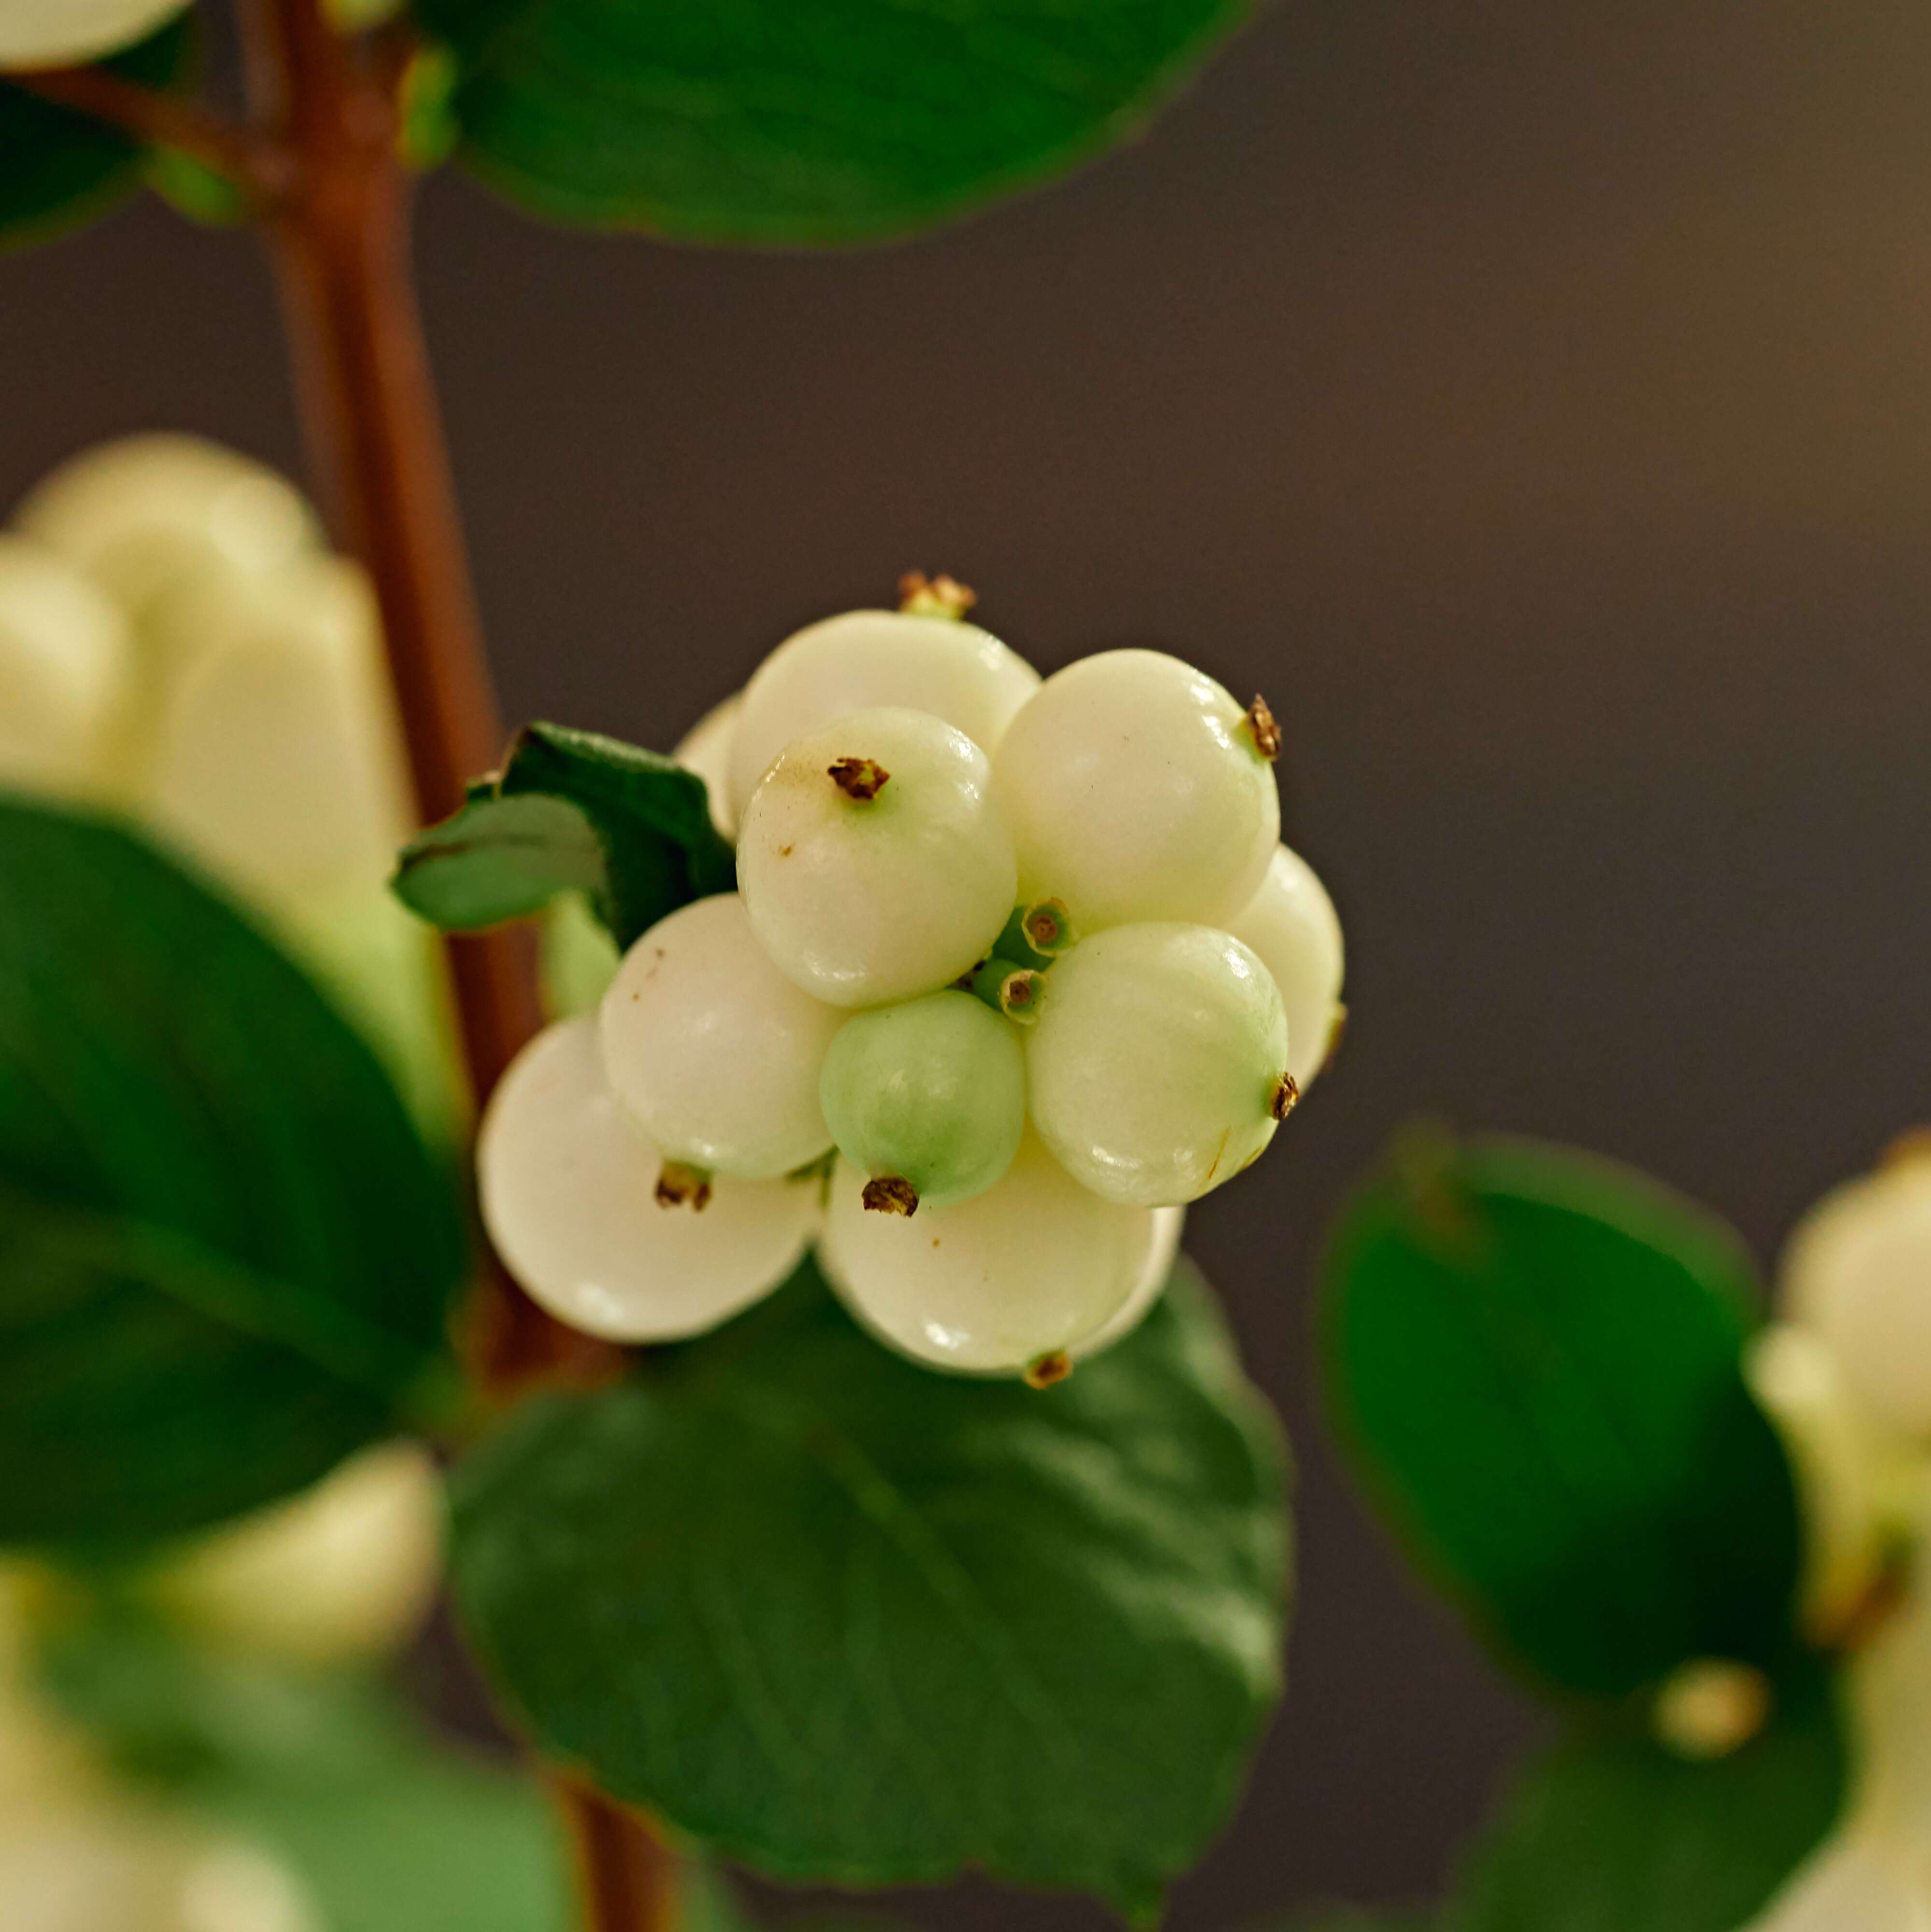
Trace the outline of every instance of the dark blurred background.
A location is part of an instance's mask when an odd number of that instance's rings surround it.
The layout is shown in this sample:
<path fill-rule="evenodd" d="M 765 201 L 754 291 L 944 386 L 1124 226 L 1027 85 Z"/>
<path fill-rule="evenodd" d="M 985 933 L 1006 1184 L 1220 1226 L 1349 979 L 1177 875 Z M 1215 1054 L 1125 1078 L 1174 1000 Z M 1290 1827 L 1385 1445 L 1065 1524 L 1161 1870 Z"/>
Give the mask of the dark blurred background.
<path fill-rule="evenodd" d="M 1044 669 L 1109 644 L 1162 644 L 1269 698 L 1286 725 L 1289 834 L 1330 879 L 1348 925 L 1354 1022 L 1344 1056 L 1254 1175 L 1195 1212 L 1189 1246 L 1230 1300 L 1252 1368 L 1285 1414 L 1300 1459 L 1300 1598 L 1285 1708 L 1231 1835 L 1177 1898 L 1173 1932 L 1208 1932 L 1294 1900 L 1426 1893 L 1535 1721 L 1366 1519 L 1323 1437 L 1309 1337 L 1313 1260 L 1325 1218 L 1397 1123 L 1415 1112 L 1573 1139 L 1638 1162 L 1731 1214 L 1766 1258 L 1804 1205 L 1931 1105 L 1931 12 L 1900 0 L 1644 0 L 1610 8 L 1527 0 L 1317 0 L 1273 7 L 1142 143 L 1045 194 L 907 247 L 832 257 L 725 255 L 542 231 L 451 178 L 427 190 L 419 249 L 425 299 L 504 705 L 665 746 L 800 621 L 889 596 L 904 568 L 949 569 L 979 588 L 985 620 Z M 0 496 L 88 440 L 154 424 L 194 428 L 299 470 L 271 286 L 247 240 L 193 230 L 152 205 L 49 250 L 0 261 Z M 973 1888 L 919 1906 L 934 1927 L 1090 1928 L 1098 1912 Z"/>

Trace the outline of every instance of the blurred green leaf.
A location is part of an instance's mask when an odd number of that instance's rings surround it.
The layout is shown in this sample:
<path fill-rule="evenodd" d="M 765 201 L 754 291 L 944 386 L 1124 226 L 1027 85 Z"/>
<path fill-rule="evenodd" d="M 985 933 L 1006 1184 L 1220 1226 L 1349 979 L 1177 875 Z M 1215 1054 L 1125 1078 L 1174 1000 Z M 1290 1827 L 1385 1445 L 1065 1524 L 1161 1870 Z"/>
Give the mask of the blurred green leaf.
<path fill-rule="evenodd" d="M 1439 1914 L 1432 1909 L 1402 1907 L 1373 1908 L 1331 1906 L 1317 1908 L 1249 1928 L 1248 1932 L 1435 1932 L 1439 1924 Z"/>
<path fill-rule="evenodd" d="M 937 1376 L 891 1354 L 853 1327 L 809 1268 L 778 1295 L 713 1336 L 652 1358 L 620 1386 L 527 1402 L 457 1469 L 453 1576 L 460 1616 L 493 1679 L 543 1748 L 728 1856 L 776 1877 L 860 1886 L 940 1880 L 973 1865 L 1013 1881 L 1088 1889 L 1143 1912 L 1224 1823 L 1278 1687 L 1287 1554 L 1281 1456 L 1271 1419 L 1243 1378 L 1204 1288 L 1183 1277 L 1138 1334 L 1050 1390 Z"/>
<path fill-rule="evenodd" d="M 14 801 L 0 801 L 0 1541 L 94 1545 L 136 1541 L 195 1528 L 305 1486 L 361 1444 L 392 1431 L 421 1378 L 444 1360 L 445 1311 L 466 1264 L 466 1237 L 454 1178 L 428 1152 L 369 1049 L 295 967 L 220 898 L 125 830 Z"/>
<path fill-rule="evenodd" d="M 1800 1532 L 1791 1475 L 1776 1435 L 1747 1394 L 1739 1365 L 1754 1292 L 1750 1260 L 1726 1228 L 1638 1175 L 1585 1156 L 1525 1142 L 1493 1140 L 1411 1149 L 1358 1192 L 1341 1218 L 1326 1262 L 1324 1327 L 1330 1402 L 1369 1484 L 1421 1561 L 1506 1651 L 1553 1684 L 1583 1694 L 1625 1694 L 1693 1657 L 1730 1657 L 1776 1666 L 1792 1648 Z"/>
<path fill-rule="evenodd" d="M 1687 1762 L 1644 1738 L 1576 1741 L 1552 1753 L 1522 1780 L 1472 1854 L 1442 1932 L 1733 1932 L 1749 1924 L 1836 1822 L 1846 1780 L 1846 1749 L 1831 1688 L 1820 1670 L 1787 1681 L 1783 1702 L 1765 1732 L 1733 1755 L 1713 1762 Z"/>
<path fill-rule="evenodd" d="M 476 784 L 458 812 L 420 835 L 403 850 L 394 884 L 396 892 L 418 914 L 447 930 L 472 931 L 538 911 L 559 891 L 582 890 L 619 945 L 627 947 L 658 920 L 694 898 L 735 890 L 735 855 L 710 822 L 704 781 L 666 758 L 593 734 L 538 723 L 521 732 L 501 775 Z"/>
<path fill-rule="evenodd" d="M 417 0 L 419 16 L 456 50 L 465 71 L 456 104 L 469 165 L 532 213 L 563 222 L 640 228 L 682 239 L 758 244 L 829 243 L 901 234 L 1045 178 L 1135 134 L 1246 9 L 1236 0 L 931 0 L 882 7 L 869 0 L 740 0 L 729 6 L 664 6 L 638 0 Z"/>
<path fill-rule="evenodd" d="M 87 115 L 48 102 L 20 85 L 0 77 L 0 244 L 40 242 L 94 219 L 140 184 L 145 151 L 135 140 Z M 181 80 L 192 63 L 191 21 L 177 18 L 131 49 L 100 64 L 113 71 L 149 87 L 166 88 Z"/>

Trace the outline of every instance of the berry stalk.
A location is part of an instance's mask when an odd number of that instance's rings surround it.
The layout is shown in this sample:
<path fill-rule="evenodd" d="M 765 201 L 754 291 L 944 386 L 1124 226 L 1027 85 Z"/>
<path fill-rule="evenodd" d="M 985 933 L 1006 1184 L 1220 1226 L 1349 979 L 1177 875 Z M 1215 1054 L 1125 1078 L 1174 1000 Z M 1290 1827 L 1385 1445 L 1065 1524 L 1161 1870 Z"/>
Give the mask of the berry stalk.
<path fill-rule="evenodd" d="M 276 262 L 303 421 L 318 476 L 346 546 L 368 569 L 375 586 L 421 818 L 431 823 L 458 807 L 467 781 L 497 762 L 505 740 L 481 641 L 410 267 L 409 179 L 397 157 L 397 66 L 388 52 L 337 34 L 313 0 L 240 0 L 257 139 L 284 158 L 275 193 L 261 203 L 261 220 Z M 675 1932 L 676 1888 L 672 1857 L 641 1820 L 582 1787 L 559 1784 L 558 1794 L 577 1846 L 589 1932 Z M 501 932 L 447 941 L 466 1064 L 479 1105 L 540 1022 L 532 950 L 526 932 Z M 480 1379 L 496 1395 L 584 1354 L 583 1340 L 554 1323 L 514 1287 L 492 1256 Z"/>

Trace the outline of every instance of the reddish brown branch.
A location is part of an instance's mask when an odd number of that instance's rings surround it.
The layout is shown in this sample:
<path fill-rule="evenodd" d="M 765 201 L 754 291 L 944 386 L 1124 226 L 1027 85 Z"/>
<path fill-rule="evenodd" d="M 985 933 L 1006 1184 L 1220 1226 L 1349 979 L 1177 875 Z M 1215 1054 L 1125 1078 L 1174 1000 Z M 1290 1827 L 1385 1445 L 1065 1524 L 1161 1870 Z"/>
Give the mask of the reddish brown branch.
<path fill-rule="evenodd" d="M 242 0 L 252 97 L 273 150 L 286 158 L 286 178 L 263 211 L 276 258 L 306 430 L 344 543 L 367 567 L 376 588 L 421 816 L 433 820 L 460 805 L 466 781 L 496 764 L 504 742 L 481 640 L 409 266 L 408 180 L 397 158 L 394 58 L 357 48 L 331 31 L 313 0 Z M 671 1855 L 633 1818 L 597 1795 L 571 1786 L 562 1793 L 580 1851 L 589 1932 L 675 1932 L 676 1903 Z M 451 940 L 449 953 L 466 1063 L 479 1101 L 539 1022 L 530 936 L 520 932 Z M 593 1343 L 549 1320 L 495 1268 L 479 1322 L 481 1379 L 496 1394 L 564 1364 L 581 1373 Z"/>
<path fill-rule="evenodd" d="M 271 196 L 286 176 L 286 162 L 274 143 L 224 122 L 195 102 L 137 85 L 101 67 L 77 67 L 13 73 L 7 79 L 46 100 L 112 125 L 151 146 L 168 148 L 188 156 L 250 192 Z"/>

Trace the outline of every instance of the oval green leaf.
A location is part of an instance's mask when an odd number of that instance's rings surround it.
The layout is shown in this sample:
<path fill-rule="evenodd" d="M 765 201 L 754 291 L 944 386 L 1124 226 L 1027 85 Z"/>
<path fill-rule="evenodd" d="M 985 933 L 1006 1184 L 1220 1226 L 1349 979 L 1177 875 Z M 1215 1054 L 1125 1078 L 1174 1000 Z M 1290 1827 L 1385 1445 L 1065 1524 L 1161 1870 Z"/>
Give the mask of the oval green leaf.
<path fill-rule="evenodd" d="M 1330 1404 L 1373 1491 L 1416 1554 L 1502 1650 L 1543 1679 L 1575 1692 L 1614 1695 L 1634 1690 L 1694 1657 L 1730 1657 L 1776 1666 L 1792 1648 L 1800 1529 L 1792 1478 L 1777 1437 L 1747 1391 L 1739 1363 L 1756 1291 L 1748 1255 L 1720 1224 L 1635 1174 L 1585 1156 L 1519 1141 L 1415 1145 L 1358 1193 L 1341 1219 L 1326 1262 L 1324 1321 Z"/>
<path fill-rule="evenodd" d="M 427 1149 L 370 1049 L 301 973 L 224 901 L 124 830 L 13 801 L 0 801 L 0 1541 L 97 1544 L 180 1532 L 267 1501 L 315 1480 L 352 1449 L 392 1430 L 421 1378 L 444 1358 L 445 1312 L 466 1265 L 466 1238 L 454 1179 Z"/>
<path fill-rule="evenodd" d="M 861 1886 L 941 1880 L 973 1866 L 1009 1880 L 1090 1891 L 1144 1912 L 1225 1822 L 1278 1686 L 1287 1558 L 1282 1458 L 1270 1418 L 1240 1376 L 1204 1288 L 1183 1278 L 1136 1335 L 1049 1391 L 939 1376 L 894 1357 L 854 1328 L 809 1268 L 776 1297 L 716 1335 L 655 1359 L 617 1388 L 531 1402 L 457 1469 L 453 1574 L 460 1613 L 491 1676 L 541 1749 L 730 1856 L 774 1876 Z"/>
<path fill-rule="evenodd" d="M 753 244 L 837 242 L 900 234 L 1044 178 L 1134 133 L 1246 9 L 1239 0 L 949 0 L 880 7 L 871 0 L 754 0 L 727 7 L 653 5 L 640 0 L 417 0 L 419 16 L 457 51 L 462 72 L 455 103 L 466 164 L 531 212 L 565 223 L 637 228 L 684 239 Z"/>

